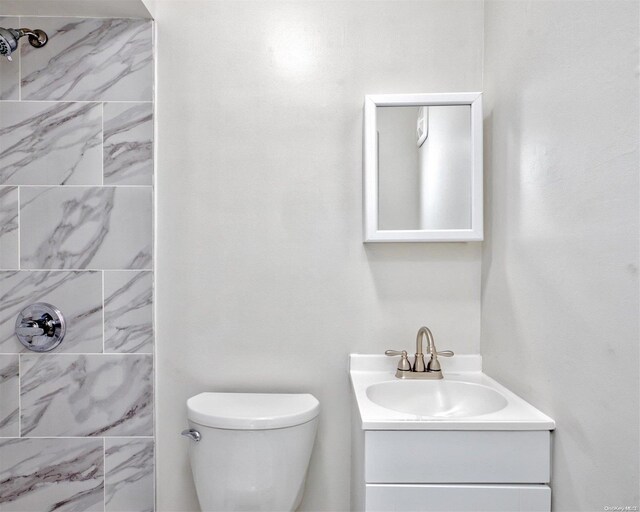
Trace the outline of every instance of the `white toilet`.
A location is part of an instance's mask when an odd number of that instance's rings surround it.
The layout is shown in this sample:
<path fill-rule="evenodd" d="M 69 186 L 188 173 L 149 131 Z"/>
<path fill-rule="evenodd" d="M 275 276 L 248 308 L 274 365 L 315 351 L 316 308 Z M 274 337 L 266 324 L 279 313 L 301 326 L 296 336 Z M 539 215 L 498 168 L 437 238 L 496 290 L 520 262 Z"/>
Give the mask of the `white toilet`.
<path fill-rule="evenodd" d="M 218 393 L 210 392 L 197 395 L 187 400 L 189 428 L 182 433 L 194 441 L 190 443 L 189 454 L 195 486 L 202 511 L 293 511 L 299 506 L 303 493 L 307 470 L 316 434 L 319 402 L 312 394 L 278 394 Z"/>

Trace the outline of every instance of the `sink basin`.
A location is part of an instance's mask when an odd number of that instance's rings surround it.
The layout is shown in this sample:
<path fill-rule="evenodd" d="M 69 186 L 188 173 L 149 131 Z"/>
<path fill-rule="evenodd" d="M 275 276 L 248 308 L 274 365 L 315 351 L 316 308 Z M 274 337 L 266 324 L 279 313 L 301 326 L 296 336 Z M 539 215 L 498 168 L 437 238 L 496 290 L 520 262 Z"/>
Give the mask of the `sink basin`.
<path fill-rule="evenodd" d="M 384 408 L 403 413 L 427 417 L 442 418 L 460 418 L 473 417 L 496 412 L 506 407 L 508 403 L 507 399 L 499 392 L 486 386 L 467 382 L 440 380 L 434 381 L 398 381 L 382 382 L 368 386 L 366 390 L 366 396 L 374 403 Z"/>
<path fill-rule="evenodd" d="M 402 380 L 395 377 L 397 361 L 384 355 L 350 354 L 350 378 L 361 430 L 376 431 L 466 430 L 483 431 L 553 430 L 556 422 L 481 371 L 481 357 L 477 355 L 459 355 L 441 361 L 444 378 L 440 380 Z"/>

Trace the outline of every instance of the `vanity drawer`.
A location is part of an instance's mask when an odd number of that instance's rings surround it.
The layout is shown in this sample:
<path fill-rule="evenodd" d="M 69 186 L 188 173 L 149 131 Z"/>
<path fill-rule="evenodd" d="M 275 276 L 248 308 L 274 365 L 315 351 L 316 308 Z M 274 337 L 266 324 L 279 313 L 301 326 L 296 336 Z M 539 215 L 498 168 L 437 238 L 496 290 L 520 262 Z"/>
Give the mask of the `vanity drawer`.
<path fill-rule="evenodd" d="M 418 510 L 426 512 L 442 512 L 443 510 L 459 512 L 547 512 L 551 510 L 551 489 L 546 485 L 400 485 L 389 485 L 374 484 L 366 486 L 366 512 L 414 512 Z"/>
<path fill-rule="evenodd" d="M 550 482 L 550 431 L 365 431 L 365 483 L 530 483 L 541 484 Z"/>

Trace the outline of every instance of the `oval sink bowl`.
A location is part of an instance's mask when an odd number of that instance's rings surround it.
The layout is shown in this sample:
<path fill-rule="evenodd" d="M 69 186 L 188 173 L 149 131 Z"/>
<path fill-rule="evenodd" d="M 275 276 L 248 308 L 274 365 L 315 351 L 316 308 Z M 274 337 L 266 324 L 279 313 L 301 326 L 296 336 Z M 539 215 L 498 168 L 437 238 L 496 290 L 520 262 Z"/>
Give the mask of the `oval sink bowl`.
<path fill-rule="evenodd" d="M 498 392 L 488 387 L 477 384 L 454 381 L 441 380 L 435 381 L 399 381 L 383 382 L 369 386 L 366 390 L 366 394 L 369 400 L 382 407 L 398 412 L 430 417 L 451 418 L 472 417 L 496 412 L 504 408 L 508 403 L 506 398 Z"/>

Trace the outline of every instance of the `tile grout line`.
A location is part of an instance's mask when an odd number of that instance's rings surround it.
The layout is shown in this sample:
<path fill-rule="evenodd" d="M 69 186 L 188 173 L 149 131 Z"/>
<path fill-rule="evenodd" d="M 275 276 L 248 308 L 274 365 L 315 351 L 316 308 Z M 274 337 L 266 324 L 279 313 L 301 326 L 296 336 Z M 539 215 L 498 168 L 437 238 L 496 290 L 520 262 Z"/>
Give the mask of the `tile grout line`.
<path fill-rule="evenodd" d="M 102 287 L 102 353 L 105 354 L 105 271 L 101 269 Z"/>
<path fill-rule="evenodd" d="M 17 258 L 18 258 L 17 262 L 17 266 L 18 270 L 22 270 L 21 257 L 21 191 L 20 186 L 16 187 L 18 195 L 17 205 L 18 211 L 17 210 L 18 224 L 18 237 Z"/>
<path fill-rule="evenodd" d="M 106 510 L 106 438 L 102 436 L 103 446 L 103 510 Z"/>
<path fill-rule="evenodd" d="M 155 437 L 146 435 L 144 436 L 129 435 L 125 436 L 108 436 L 104 437 L 96 436 L 26 436 L 22 439 L 51 439 L 55 440 L 60 439 L 81 439 L 88 440 L 111 439 L 123 439 L 146 440 L 153 440 Z M 0 439 L 15 439 L 17 436 L 0 436 Z"/>
<path fill-rule="evenodd" d="M 104 175 L 104 147 L 105 143 L 104 128 L 104 111 L 105 103 L 104 100 L 101 104 L 101 135 L 102 139 L 101 146 L 101 186 L 105 186 Z"/>
<path fill-rule="evenodd" d="M 18 102 L 22 102 L 22 84 L 21 86 L 22 80 L 22 57 L 20 49 L 18 49 Z M 18 20 L 19 26 L 22 26 L 22 17 L 18 17 Z"/>
<path fill-rule="evenodd" d="M 131 185 L 115 184 L 111 185 L 93 184 L 84 185 L 50 184 L 41 184 L 37 185 L 29 184 L 7 184 L 5 185 L 0 185 L 1 186 L 18 186 L 28 188 L 45 188 L 49 189 L 54 188 L 66 189 L 83 188 L 120 188 L 143 189 L 153 189 L 153 185 Z"/>
<path fill-rule="evenodd" d="M 5 100 L 0 100 L 0 102 L 5 103 L 26 103 L 24 104 L 33 103 L 95 103 L 108 102 L 128 104 L 153 104 L 153 100 L 84 100 L 20 100 L 13 100 L 7 99 Z"/>
<path fill-rule="evenodd" d="M 22 437 L 21 424 L 21 416 L 22 412 L 21 399 L 21 381 L 22 377 L 21 358 L 21 354 L 18 354 L 18 437 Z"/>
<path fill-rule="evenodd" d="M 153 356 L 153 354 L 149 352 L 114 352 L 110 353 L 96 352 L 69 352 L 47 353 L 25 352 L 17 355 L 26 355 L 38 358 L 59 357 L 64 357 L 71 356 L 75 357 L 84 356 L 115 356 L 120 357 L 149 356 Z M 0 353 L 0 355 L 14 355 L 14 353 L 9 352 L 7 353 Z"/>
<path fill-rule="evenodd" d="M 18 271 L 27 272 L 99 272 L 103 271 L 118 272 L 153 272 L 153 269 L 149 268 L 131 269 L 109 269 L 87 268 L 14 268 L 1 268 L 0 272 L 14 272 Z"/>
<path fill-rule="evenodd" d="M 153 344 L 152 348 L 153 382 L 153 438 L 152 442 L 153 450 L 152 466 L 153 470 L 153 511 L 158 510 L 158 474 L 157 470 L 158 462 L 157 450 L 158 418 L 158 379 L 157 362 L 158 358 L 157 335 L 157 309 L 156 295 L 157 285 L 156 281 L 157 255 L 157 206 L 158 202 L 157 173 L 158 131 L 157 100 L 158 67 L 157 40 L 157 24 L 152 20 L 153 81 L 152 102 L 151 108 L 152 112 L 152 202 L 152 268 L 152 306 L 151 310 L 152 318 Z"/>

